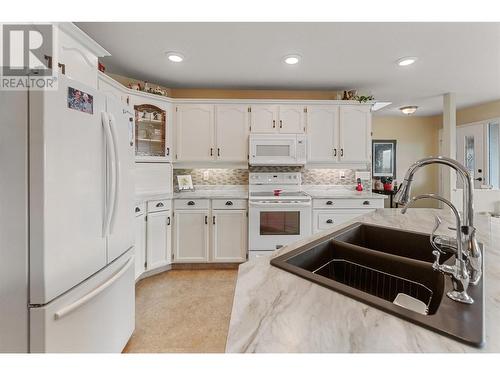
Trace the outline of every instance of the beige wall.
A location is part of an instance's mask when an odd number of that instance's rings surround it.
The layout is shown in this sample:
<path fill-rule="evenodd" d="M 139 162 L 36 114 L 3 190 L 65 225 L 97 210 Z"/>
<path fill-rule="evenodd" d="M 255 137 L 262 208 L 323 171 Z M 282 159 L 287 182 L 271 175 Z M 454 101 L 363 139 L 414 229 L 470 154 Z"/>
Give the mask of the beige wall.
<path fill-rule="evenodd" d="M 461 125 L 475 122 L 487 120 L 500 117 L 500 100 L 496 100 L 478 105 L 465 108 L 458 110 L 456 116 L 457 125 Z M 442 114 L 437 116 L 433 116 L 432 118 L 441 128 L 442 124 Z"/>
<path fill-rule="evenodd" d="M 438 127 L 435 121 L 429 117 L 383 117 L 373 116 L 373 139 L 385 139 L 390 140 L 395 139 L 397 142 L 396 179 L 400 184 L 410 165 L 420 158 L 437 155 L 438 151 Z M 416 173 L 412 191 L 412 196 L 424 193 L 438 192 L 438 170 L 436 166 L 427 166 Z M 415 207 L 438 207 L 435 202 L 427 200 L 416 202 Z"/>
<path fill-rule="evenodd" d="M 160 86 L 166 89 L 169 97 L 174 98 L 209 99 L 274 99 L 317 100 L 335 100 L 340 92 L 333 90 L 249 90 L 227 89 L 186 88 L 167 88 Z M 144 85 L 145 81 L 138 80 L 114 74 L 105 73 L 126 87 L 131 83 L 140 83 Z"/>

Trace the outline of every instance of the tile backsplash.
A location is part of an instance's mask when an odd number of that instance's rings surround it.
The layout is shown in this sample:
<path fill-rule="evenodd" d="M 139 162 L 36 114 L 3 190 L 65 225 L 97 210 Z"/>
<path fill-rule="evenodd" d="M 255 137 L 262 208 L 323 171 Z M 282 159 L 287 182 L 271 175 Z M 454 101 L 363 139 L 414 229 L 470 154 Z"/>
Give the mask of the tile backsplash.
<path fill-rule="evenodd" d="M 192 177 L 193 185 L 248 185 L 248 169 L 173 169 L 174 183 L 174 189 L 177 189 L 178 185 L 176 176 L 181 175 L 190 174 Z M 208 179 L 204 181 L 204 173 L 208 171 Z"/>
<path fill-rule="evenodd" d="M 190 174 L 194 185 L 247 185 L 249 172 L 302 172 L 302 184 L 307 185 L 355 185 L 356 181 L 355 174 L 356 170 L 352 169 L 308 169 L 301 167 L 250 167 L 250 169 L 174 169 L 173 173 L 174 177 L 174 188 L 177 189 L 177 175 Z M 369 181 L 362 181 L 364 185 L 371 185 L 371 180 Z M 206 171 L 208 173 L 206 181 L 204 178 Z"/>

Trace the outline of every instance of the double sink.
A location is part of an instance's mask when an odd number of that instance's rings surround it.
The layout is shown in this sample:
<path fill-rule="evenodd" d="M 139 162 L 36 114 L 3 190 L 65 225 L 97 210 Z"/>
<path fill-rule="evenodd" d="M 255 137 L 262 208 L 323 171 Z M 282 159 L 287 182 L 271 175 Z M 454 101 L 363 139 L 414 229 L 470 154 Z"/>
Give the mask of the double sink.
<path fill-rule="evenodd" d="M 452 290 L 451 279 L 432 269 L 434 259 L 428 234 L 390 228 L 362 223 L 356 223 L 271 260 L 272 265 L 394 315 L 472 346 L 481 347 L 484 343 L 484 298 L 482 280 L 480 284 L 469 289 L 475 304 L 467 305 L 453 301 L 446 296 L 446 291 Z M 453 265 L 452 254 L 446 254 L 441 257 L 441 263 Z"/>

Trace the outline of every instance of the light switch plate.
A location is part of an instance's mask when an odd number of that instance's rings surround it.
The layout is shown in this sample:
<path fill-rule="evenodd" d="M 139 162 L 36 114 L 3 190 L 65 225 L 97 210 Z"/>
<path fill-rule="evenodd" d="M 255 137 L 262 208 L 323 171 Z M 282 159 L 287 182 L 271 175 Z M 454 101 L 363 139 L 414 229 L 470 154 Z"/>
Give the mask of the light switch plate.
<path fill-rule="evenodd" d="M 369 180 L 371 177 L 371 173 L 368 171 L 356 171 L 355 174 L 356 181 L 359 177 L 359 179 L 364 180 Z"/>
<path fill-rule="evenodd" d="M 203 174 L 203 179 L 204 181 L 208 181 L 209 179 L 209 171 L 207 170 L 208 171 L 204 171 Z"/>

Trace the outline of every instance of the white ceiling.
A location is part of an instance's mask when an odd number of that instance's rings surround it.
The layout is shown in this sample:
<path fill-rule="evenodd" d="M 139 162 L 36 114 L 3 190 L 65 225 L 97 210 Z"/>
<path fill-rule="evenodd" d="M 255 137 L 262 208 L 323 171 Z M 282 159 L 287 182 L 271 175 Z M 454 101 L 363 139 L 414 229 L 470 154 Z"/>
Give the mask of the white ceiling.
<path fill-rule="evenodd" d="M 102 60 L 110 72 L 158 83 L 171 87 L 261 89 L 359 89 L 374 95 L 377 100 L 394 102 L 387 109 L 381 110 L 381 114 L 390 115 L 399 113 L 398 108 L 404 105 L 419 105 L 418 115 L 431 115 L 443 112 L 441 94 L 455 91 L 459 108 L 500 98 L 500 23 L 76 23 L 113 55 Z M 301 54 L 302 62 L 294 67 L 283 64 L 281 57 L 294 53 Z M 394 61 L 404 56 L 418 56 L 417 64 L 400 68 Z M 185 61 L 177 64 L 168 61 L 165 55 L 166 51 L 176 51 L 185 55 Z"/>

